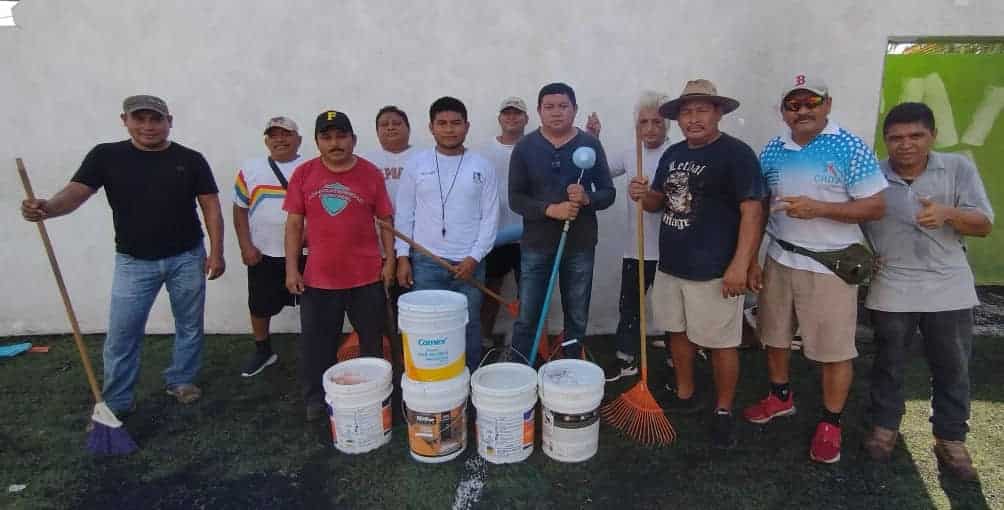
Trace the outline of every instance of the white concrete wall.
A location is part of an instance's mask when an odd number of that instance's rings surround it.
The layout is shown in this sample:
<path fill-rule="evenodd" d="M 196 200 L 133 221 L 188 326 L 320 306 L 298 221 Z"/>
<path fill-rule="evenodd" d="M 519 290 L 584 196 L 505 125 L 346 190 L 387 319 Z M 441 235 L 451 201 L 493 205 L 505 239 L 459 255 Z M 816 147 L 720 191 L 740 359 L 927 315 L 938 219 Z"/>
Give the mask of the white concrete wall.
<path fill-rule="evenodd" d="M 714 79 L 722 93 L 739 98 L 743 106 L 724 120 L 724 129 L 758 148 L 782 128 L 777 110 L 780 86 L 798 72 L 821 72 L 831 84 L 836 120 L 869 140 L 873 134 L 886 41 L 892 35 L 1000 35 L 1004 12 L 1001 0 L 892 0 L 884 2 L 762 1 L 550 1 L 467 2 L 440 0 L 422 2 L 181 0 L 170 2 L 147 0 L 81 2 L 25 0 L 14 8 L 16 27 L 0 28 L 0 170 L 0 227 L 3 297 L 0 313 L 0 335 L 68 331 L 68 327 L 35 227 L 21 220 L 16 210 L 23 195 L 12 164 L 15 155 L 25 158 L 39 195 L 48 196 L 61 188 L 94 143 L 126 138 L 117 117 L 123 96 L 145 92 L 164 96 L 175 114 L 173 138 L 206 154 L 225 198 L 229 196 L 236 163 L 262 151 L 260 131 L 264 119 L 274 114 L 290 114 L 309 130 L 314 114 L 329 107 L 347 111 L 360 132 L 360 151 L 376 146 L 372 116 L 381 105 L 394 103 L 410 113 L 415 144 L 428 145 L 432 140 L 424 126 L 429 102 L 442 95 L 456 95 L 468 104 L 472 125 L 468 145 L 477 146 L 495 133 L 495 107 L 501 97 L 517 94 L 532 103 L 541 84 L 561 79 L 577 88 L 582 122 L 587 112 L 598 111 L 604 122 L 603 141 L 609 152 L 631 144 L 631 110 L 638 91 L 654 87 L 675 96 L 689 77 Z M 106 199 L 101 193 L 72 215 L 48 223 L 83 329 L 104 331 L 113 265 L 113 233 Z M 616 324 L 622 247 L 623 193 L 611 210 L 601 214 L 601 241 L 595 274 L 591 332 L 611 332 Z M 209 284 L 206 325 L 210 332 L 246 332 L 245 276 L 227 210 L 227 275 Z M 149 322 L 149 332 L 172 331 L 170 311 L 161 295 Z M 296 312 L 286 312 L 279 324 L 283 329 L 296 328 Z M 303 152 L 315 152 L 308 140 Z"/>

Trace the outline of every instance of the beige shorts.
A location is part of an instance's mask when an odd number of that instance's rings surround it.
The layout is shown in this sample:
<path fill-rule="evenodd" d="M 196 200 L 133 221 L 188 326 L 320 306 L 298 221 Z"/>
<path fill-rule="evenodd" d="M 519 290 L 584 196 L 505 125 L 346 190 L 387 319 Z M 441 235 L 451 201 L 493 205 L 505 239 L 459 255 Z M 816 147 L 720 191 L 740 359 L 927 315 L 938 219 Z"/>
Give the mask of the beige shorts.
<path fill-rule="evenodd" d="M 764 286 L 759 298 L 759 330 L 762 343 L 769 347 L 786 349 L 790 347 L 796 328 L 801 332 L 803 354 L 809 359 L 824 363 L 850 360 L 858 356 L 855 344 L 858 287 L 847 284 L 835 275 L 790 268 L 768 257 L 764 275 Z"/>
<path fill-rule="evenodd" d="M 743 297 L 726 298 L 722 296 L 722 278 L 706 281 L 693 281 L 670 275 L 657 270 L 651 293 L 656 328 L 677 333 L 686 332 L 690 341 L 698 346 L 710 349 L 734 348 L 740 346 L 742 335 L 742 319 Z"/>

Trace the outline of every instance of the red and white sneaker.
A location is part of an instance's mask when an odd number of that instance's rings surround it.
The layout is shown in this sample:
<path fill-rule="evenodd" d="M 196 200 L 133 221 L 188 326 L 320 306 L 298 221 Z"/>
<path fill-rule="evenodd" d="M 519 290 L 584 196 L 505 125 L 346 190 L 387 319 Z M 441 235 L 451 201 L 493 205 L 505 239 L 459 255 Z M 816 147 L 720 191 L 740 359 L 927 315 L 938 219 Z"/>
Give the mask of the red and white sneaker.
<path fill-rule="evenodd" d="M 839 426 L 824 422 L 820 422 L 813 437 L 810 447 L 809 457 L 812 461 L 829 464 L 838 462 L 840 459 L 841 437 L 841 430 Z"/>
<path fill-rule="evenodd" d="M 795 414 L 796 410 L 794 403 L 793 393 L 789 393 L 789 397 L 787 401 L 781 401 L 772 391 L 763 399 L 757 403 L 744 409 L 743 414 L 745 419 L 750 422 L 758 424 L 765 424 L 777 417 L 788 416 Z"/>

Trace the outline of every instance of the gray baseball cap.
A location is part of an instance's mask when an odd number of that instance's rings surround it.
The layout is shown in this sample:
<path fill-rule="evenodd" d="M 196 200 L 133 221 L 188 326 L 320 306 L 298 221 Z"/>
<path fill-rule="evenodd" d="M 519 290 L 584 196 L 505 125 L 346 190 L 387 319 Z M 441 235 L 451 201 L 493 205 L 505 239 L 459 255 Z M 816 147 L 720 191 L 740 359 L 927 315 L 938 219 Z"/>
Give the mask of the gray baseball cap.
<path fill-rule="evenodd" d="M 153 111 L 165 116 L 169 115 L 168 107 L 165 101 L 158 97 L 150 95 L 135 95 L 124 98 L 123 105 L 123 112 L 127 114 L 142 110 L 148 110 Z"/>

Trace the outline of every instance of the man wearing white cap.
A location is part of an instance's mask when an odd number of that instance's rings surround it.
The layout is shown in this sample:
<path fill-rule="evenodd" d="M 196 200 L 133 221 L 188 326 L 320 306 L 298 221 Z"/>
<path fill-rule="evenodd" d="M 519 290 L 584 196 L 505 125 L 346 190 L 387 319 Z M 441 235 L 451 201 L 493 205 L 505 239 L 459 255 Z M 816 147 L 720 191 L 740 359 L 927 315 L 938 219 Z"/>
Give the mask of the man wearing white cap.
<path fill-rule="evenodd" d="M 509 273 L 513 273 L 518 284 L 520 272 L 520 250 L 519 237 L 522 230 L 522 218 L 510 209 L 508 197 L 508 177 L 509 161 L 514 145 L 523 135 L 529 119 L 527 105 L 523 99 L 513 96 L 503 100 L 499 107 L 498 121 L 501 133 L 478 150 L 494 165 L 498 184 L 499 205 L 498 228 L 495 245 L 485 258 L 486 272 L 485 285 L 496 292 L 500 292 L 505 278 Z M 482 336 L 486 348 L 491 338 L 500 304 L 494 299 L 484 299 L 481 308 L 481 322 Z"/>
<path fill-rule="evenodd" d="M 248 302 L 251 323 L 256 349 L 242 369 L 242 376 L 250 378 L 277 361 L 278 356 L 272 351 L 269 332 L 271 317 L 277 314 L 286 306 L 294 306 L 296 302 L 285 286 L 284 230 L 287 214 L 282 208 L 289 179 L 295 169 L 304 159 L 297 153 L 302 140 L 295 122 L 287 117 L 279 116 L 269 119 L 264 129 L 264 143 L 270 155 L 246 160 L 239 169 L 235 180 L 233 204 L 233 221 L 241 252 L 242 262 L 247 266 L 248 280 Z"/>
<path fill-rule="evenodd" d="M 763 282 L 760 298 L 760 334 L 767 351 L 767 366 L 771 390 L 764 399 L 743 411 L 747 420 L 761 425 L 777 417 L 795 414 L 795 405 L 789 382 L 790 345 L 797 326 L 803 339 L 802 351 L 808 359 L 821 363 L 823 412 L 810 445 L 810 460 L 830 464 L 840 460 L 841 438 L 840 420 L 853 377 L 852 361 L 857 355 L 855 344 L 858 287 L 853 280 L 845 280 L 817 259 L 820 253 L 840 254 L 865 241 L 859 223 L 881 219 L 886 207 L 881 191 L 888 186 L 874 154 L 864 141 L 827 119 L 833 103 L 826 84 L 812 77 L 797 74 L 781 95 L 781 114 L 790 131 L 770 140 L 760 155 L 762 171 L 772 197 L 767 232 L 771 239 L 762 276 L 758 263 L 751 268 L 751 285 L 755 290 Z"/>

